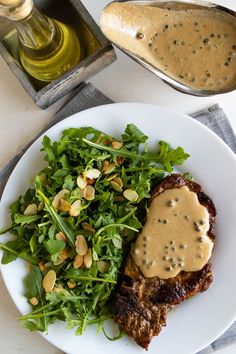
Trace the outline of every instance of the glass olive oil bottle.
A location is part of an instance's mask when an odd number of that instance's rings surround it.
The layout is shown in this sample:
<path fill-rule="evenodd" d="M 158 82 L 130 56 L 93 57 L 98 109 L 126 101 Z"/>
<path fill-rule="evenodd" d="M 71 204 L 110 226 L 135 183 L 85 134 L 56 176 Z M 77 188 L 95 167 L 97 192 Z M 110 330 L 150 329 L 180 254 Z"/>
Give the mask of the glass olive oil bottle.
<path fill-rule="evenodd" d="M 56 79 L 63 74 L 77 65 L 81 58 L 81 51 L 79 39 L 73 30 L 68 26 L 56 20 L 49 18 L 37 10 L 33 3 L 33 0 L 0 0 L 0 15 L 5 17 L 13 21 L 17 30 L 19 39 L 19 58 L 24 69 L 34 78 L 43 82 L 50 82 Z"/>

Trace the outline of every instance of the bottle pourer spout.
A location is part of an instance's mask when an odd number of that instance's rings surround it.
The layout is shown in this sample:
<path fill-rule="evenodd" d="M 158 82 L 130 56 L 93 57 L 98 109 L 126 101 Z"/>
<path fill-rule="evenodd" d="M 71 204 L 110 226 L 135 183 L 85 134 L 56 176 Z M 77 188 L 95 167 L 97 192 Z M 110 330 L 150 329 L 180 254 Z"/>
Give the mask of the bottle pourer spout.
<path fill-rule="evenodd" d="M 10 6 L 14 6 L 20 3 L 20 0 L 0 0 L 0 5 Z"/>
<path fill-rule="evenodd" d="M 32 10 L 34 5 L 33 0 L 23 0 L 25 1 L 19 0 L 0 0 L 0 16 L 5 17 L 13 21 L 19 21 L 29 16 Z"/>

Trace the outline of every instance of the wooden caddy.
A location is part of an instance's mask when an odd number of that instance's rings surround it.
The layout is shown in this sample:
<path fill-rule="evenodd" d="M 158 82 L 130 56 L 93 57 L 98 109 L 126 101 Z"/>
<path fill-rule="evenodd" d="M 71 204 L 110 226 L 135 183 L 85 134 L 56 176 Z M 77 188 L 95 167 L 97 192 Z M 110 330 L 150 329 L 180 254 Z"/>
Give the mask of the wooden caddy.
<path fill-rule="evenodd" d="M 51 105 L 75 88 L 79 84 L 97 73 L 115 60 L 116 56 L 113 48 L 103 34 L 100 29 L 82 3 L 78 0 L 35 0 L 35 5 L 44 13 L 49 16 L 72 26 L 77 33 L 80 39 L 82 48 L 84 48 L 83 59 L 75 68 L 52 82 L 43 86 L 42 84 L 32 78 L 25 72 L 20 63 L 17 52 L 17 34 L 13 24 L 3 18 L 0 18 L 0 53 L 5 61 L 21 84 L 37 105 L 43 109 Z"/>

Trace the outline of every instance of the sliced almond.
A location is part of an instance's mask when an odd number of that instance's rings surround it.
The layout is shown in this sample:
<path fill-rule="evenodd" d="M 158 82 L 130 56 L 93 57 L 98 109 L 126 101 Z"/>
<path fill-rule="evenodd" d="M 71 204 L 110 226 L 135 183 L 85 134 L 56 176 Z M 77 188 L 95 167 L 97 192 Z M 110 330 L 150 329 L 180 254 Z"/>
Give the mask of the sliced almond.
<path fill-rule="evenodd" d="M 88 251 L 84 257 L 84 263 L 85 267 L 89 269 L 92 265 L 93 260 L 92 257 L 92 251 L 90 247 L 88 250 Z"/>
<path fill-rule="evenodd" d="M 118 174 L 113 174 L 109 176 L 106 178 L 108 181 L 110 181 L 116 177 L 117 175 Z"/>
<path fill-rule="evenodd" d="M 104 137 L 104 135 L 102 132 L 98 137 L 96 141 L 94 142 L 97 144 L 99 144 Z"/>
<path fill-rule="evenodd" d="M 63 263 L 66 259 L 70 257 L 71 253 L 71 249 L 70 248 L 67 248 L 63 249 L 63 250 L 59 252 L 57 260 L 54 263 L 54 265 L 59 265 Z"/>
<path fill-rule="evenodd" d="M 62 241 L 66 243 L 67 241 L 67 239 L 63 232 L 60 232 L 55 235 L 56 240 Z"/>
<path fill-rule="evenodd" d="M 105 163 L 104 163 L 103 167 L 103 171 L 105 175 L 108 174 L 109 174 L 114 170 L 116 166 L 115 163 L 111 163 L 107 162 Z"/>
<path fill-rule="evenodd" d="M 116 183 L 122 187 L 123 187 L 123 183 L 120 177 L 116 177 L 113 179 L 114 180 L 112 181 Z"/>
<path fill-rule="evenodd" d="M 66 189 L 62 189 L 62 190 L 58 192 L 57 196 L 61 199 L 63 199 L 70 195 L 70 191 Z"/>
<path fill-rule="evenodd" d="M 67 287 L 68 285 L 69 289 L 74 289 L 76 287 L 76 283 L 72 280 L 71 280 L 67 282 Z"/>
<path fill-rule="evenodd" d="M 78 235 L 77 234 L 75 243 L 76 251 L 77 253 L 82 256 L 86 255 L 87 251 L 88 251 L 88 247 L 87 242 L 84 236 L 82 235 Z"/>
<path fill-rule="evenodd" d="M 90 179 L 97 179 L 100 175 L 101 174 L 100 170 L 93 168 L 91 169 L 90 169 L 85 172 L 85 176 Z"/>
<path fill-rule="evenodd" d="M 34 204 L 29 204 L 25 210 L 24 213 L 24 215 L 28 216 L 32 216 L 37 214 L 38 209 L 36 204 L 32 203 Z"/>
<path fill-rule="evenodd" d="M 83 264 L 84 257 L 78 254 L 77 254 L 74 260 L 74 261 L 73 265 L 75 269 L 76 269 L 80 268 Z"/>
<path fill-rule="evenodd" d="M 55 287 L 53 288 L 53 292 L 58 293 L 64 293 L 65 291 L 65 289 L 61 286 L 57 287 Z"/>
<path fill-rule="evenodd" d="M 39 213 L 41 210 L 43 210 L 44 206 L 45 206 L 44 202 L 41 201 L 38 205 L 37 209 Z"/>
<path fill-rule="evenodd" d="M 56 195 L 53 200 L 52 202 L 52 206 L 56 209 L 58 209 L 60 202 L 60 198 Z"/>
<path fill-rule="evenodd" d="M 32 297 L 29 301 L 33 306 L 37 306 L 39 302 L 37 298 L 36 297 Z"/>
<path fill-rule="evenodd" d="M 86 199 L 86 200 L 90 201 L 94 199 L 95 195 L 95 191 L 94 187 L 93 187 L 89 185 L 88 184 L 85 188 L 80 191 L 80 195 Z"/>
<path fill-rule="evenodd" d="M 103 162 L 103 166 L 102 170 L 104 170 L 105 167 L 108 166 L 109 162 L 108 160 L 104 160 Z"/>
<path fill-rule="evenodd" d="M 97 232 L 96 231 L 89 223 L 83 222 L 82 224 L 82 228 L 86 231 L 93 233 Z"/>
<path fill-rule="evenodd" d="M 105 261 L 101 260 L 103 261 L 99 261 L 97 262 L 98 270 L 102 273 L 106 273 L 109 269 L 109 263 L 106 261 Z"/>
<path fill-rule="evenodd" d="M 80 191 L 80 195 L 83 199 L 85 197 L 86 193 L 85 187 L 84 189 L 81 189 Z"/>
<path fill-rule="evenodd" d="M 45 271 L 47 267 L 46 266 L 46 262 L 44 261 L 40 261 L 39 263 L 39 267 L 42 273 L 43 272 Z"/>
<path fill-rule="evenodd" d="M 66 212 L 70 211 L 71 207 L 71 204 L 64 199 L 60 199 L 59 201 L 58 210 L 64 211 Z"/>
<path fill-rule="evenodd" d="M 65 260 L 70 257 L 71 253 L 71 249 L 70 248 L 66 248 L 61 251 L 59 253 L 60 259 L 61 257 L 64 261 Z"/>
<path fill-rule="evenodd" d="M 138 193 L 134 190 L 130 189 L 127 189 L 123 192 L 123 196 L 128 200 L 132 202 L 133 202 L 137 201 L 139 197 Z"/>
<path fill-rule="evenodd" d="M 80 189 L 84 189 L 86 187 L 87 183 L 86 179 L 83 179 L 85 178 L 81 175 L 79 176 L 78 176 L 77 180 L 77 184 Z"/>
<path fill-rule="evenodd" d="M 113 238 L 112 241 L 115 247 L 119 249 L 123 248 L 122 247 L 122 239 L 118 238 Z"/>
<path fill-rule="evenodd" d="M 58 209 L 60 205 L 60 200 L 63 199 L 70 194 L 70 191 L 66 189 L 64 189 L 59 192 L 58 193 L 54 198 L 52 202 L 52 206 L 56 209 Z"/>
<path fill-rule="evenodd" d="M 77 216 L 80 214 L 81 206 L 81 200 L 76 200 L 76 201 L 72 203 L 71 207 L 69 212 L 70 216 L 76 217 Z"/>
<path fill-rule="evenodd" d="M 124 146 L 123 145 L 121 142 L 117 141 L 113 141 L 112 144 L 111 143 L 113 149 L 120 149 Z"/>
<path fill-rule="evenodd" d="M 43 279 L 43 287 L 46 293 L 51 292 L 53 290 L 56 280 L 56 274 L 54 270 L 49 270 L 46 274 Z"/>
<path fill-rule="evenodd" d="M 120 192 L 121 194 L 122 190 L 122 186 L 121 186 L 116 182 L 113 180 L 111 181 L 110 182 L 110 183 L 114 191 L 115 189 L 116 192 Z"/>

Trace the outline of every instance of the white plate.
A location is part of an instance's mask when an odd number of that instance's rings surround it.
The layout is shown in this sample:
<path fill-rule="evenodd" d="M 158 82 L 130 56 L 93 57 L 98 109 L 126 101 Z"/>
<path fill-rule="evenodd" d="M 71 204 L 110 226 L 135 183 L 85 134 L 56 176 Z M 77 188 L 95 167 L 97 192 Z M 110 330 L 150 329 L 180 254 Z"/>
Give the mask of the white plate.
<path fill-rule="evenodd" d="M 217 209 L 216 246 L 212 260 L 214 281 L 209 290 L 183 303 L 168 315 L 167 327 L 163 329 L 160 335 L 152 340 L 149 350 L 149 354 L 188 354 L 197 352 L 217 338 L 236 318 L 236 262 L 235 258 L 236 240 L 235 234 L 236 226 L 236 190 L 235 186 L 236 176 L 236 158 L 230 149 L 214 134 L 208 129 L 190 117 L 158 106 L 134 103 L 125 103 L 97 107 L 77 114 L 59 123 L 49 130 L 46 134 L 52 139 L 58 139 L 63 129 L 71 127 L 90 126 L 103 130 L 118 137 L 128 123 L 134 123 L 149 137 L 152 145 L 161 139 L 166 140 L 174 146 L 183 146 L 191 156 L 180 171 L 190 171 L 198 182 L 202 185 L 205 191 L 213 200 Z M 124 352 L 128 354 L 144 353 L 130 338 L 124 338 L 116 342 L 110 342 L 102 335 L 96 335 L 94 328 L 88 328 L 83 336 L 75 337 L 73 330 L 67 331 L 63 322 L 58 322 L 50 327 L 49 333 L 45 338 L 66 353 L 74 354 L 78 353 L 101 354 L 119 354 Z M 8 205 L 27 189 L 32 178 L 43 165 L 43 155 L 40 151 L 42 136 L 29 148 L 15 168 L 6 186 L 0 206 L 0 227 L 4 227 L 9 221 Z M 2 274 L 10 295 L 21 313 L 26 314 L 29 309 L 27 302 L 23 295 L 22 279 L 26 272 L 23 261 L 18 260 L 6 266 L 1 266 Z"/>

